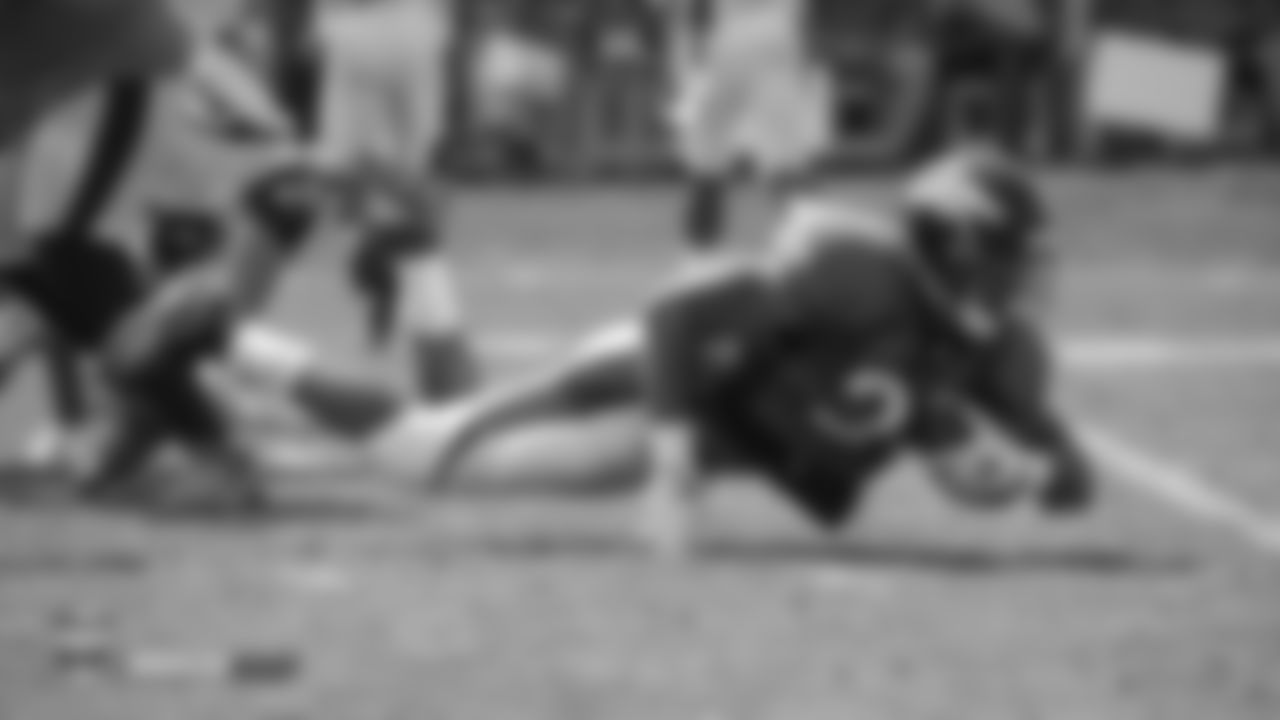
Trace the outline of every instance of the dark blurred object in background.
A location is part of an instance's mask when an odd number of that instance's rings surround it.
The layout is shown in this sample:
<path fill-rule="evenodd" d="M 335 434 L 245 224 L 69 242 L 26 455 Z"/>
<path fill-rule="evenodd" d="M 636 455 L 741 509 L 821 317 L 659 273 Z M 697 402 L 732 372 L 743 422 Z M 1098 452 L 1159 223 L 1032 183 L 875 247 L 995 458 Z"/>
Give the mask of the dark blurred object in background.
<path fill-rule="evenodd" d="M 1008 149 L 1024 154 L 1036 149 L 1045 99 L 1056 83 L 1059 51 L 1053 25 L 1054 11 L 1048 0 L 931 0 L 926 9 L 927 36 L 932 39 L 937 67 L 933 114 L 942 122 L 932 144 L 938 146 L 959 136 L 977 133 L 990 134 Z"/>

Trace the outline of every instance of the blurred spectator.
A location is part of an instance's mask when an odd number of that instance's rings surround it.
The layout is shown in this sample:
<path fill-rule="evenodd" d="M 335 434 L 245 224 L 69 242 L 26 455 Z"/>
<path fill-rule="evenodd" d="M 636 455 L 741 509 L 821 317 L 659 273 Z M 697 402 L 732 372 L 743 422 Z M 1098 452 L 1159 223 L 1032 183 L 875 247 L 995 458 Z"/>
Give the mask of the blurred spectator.
<path fill-rule="evenodd" d="M 1248 153 L 1275 153 L 1280 150 L 1280 27 L 1269 26 L 1247 16 L 1242 18 L 1226 42 L 1231 67 L 1228 111 L 1230 134 L 1227 143 L 1230 148 Z"/>
<path fill-rule="evenodd" d="M 943 121 L 935 141 L 945 141 L 956 120 L 971 128 L 974 123 L 990 127 L 1008 148 L 1025 152 L 1042 129 L 1036 125 L 1044 93 L 1056 80 L 1058 45 L 1054 36 L 1052 9 L 1047 0 L 929 0 L 927 21 L 937 64 L 936 116 Z M 986 117 L 973 119 L 972 112 Z"/>
<path fill-rule="evenodd" d="M 837 51 L 828 56 L 836 83 L 834 107 L 838 162 L 860 165 L 903 161 L 910 154 L 919 154 L 918 142 L 931 119 L 930 109 L 935 93 L 935 74 L 928 43 L 922 38 L 907 38 L 886 42 L 864 39 L 842 43 Z"/>

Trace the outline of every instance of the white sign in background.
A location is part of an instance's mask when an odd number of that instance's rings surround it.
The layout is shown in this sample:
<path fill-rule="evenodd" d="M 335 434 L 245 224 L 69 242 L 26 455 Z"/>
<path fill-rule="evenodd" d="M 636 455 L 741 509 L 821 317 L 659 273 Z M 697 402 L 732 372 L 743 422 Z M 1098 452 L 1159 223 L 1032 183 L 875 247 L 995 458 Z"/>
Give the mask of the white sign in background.
<path fill-rule="evenodd" d="M 1084 119 L 1090 127 L 1113 128 L 1149 132 L 1174 140 L 1208 143 L 1219 135 L 1227 89 L 1227 62 L 1224 53 L 1215 48 L 1129 33 L 1105 32 L 1097 38 L 1086 61 L 1083 105 Z"/>

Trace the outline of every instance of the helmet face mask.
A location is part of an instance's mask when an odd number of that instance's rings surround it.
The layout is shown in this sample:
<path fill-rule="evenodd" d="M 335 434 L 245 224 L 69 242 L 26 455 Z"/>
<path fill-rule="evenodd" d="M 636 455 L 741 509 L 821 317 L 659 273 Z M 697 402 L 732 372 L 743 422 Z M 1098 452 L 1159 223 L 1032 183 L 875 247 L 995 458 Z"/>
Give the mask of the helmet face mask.
<path fill-rule="evenodd" d="M 906 202 L 908 225 L 914 248 L 923 266 L 956 303 L 998 317 L 1017 310 L 1033 294 L 1042 261 L 1041 234 L 1045 214 L 1037 190 L 1014 165 L 982 156 L 960 156 L 943 159 L 916 178 L 908 188 Z"/>

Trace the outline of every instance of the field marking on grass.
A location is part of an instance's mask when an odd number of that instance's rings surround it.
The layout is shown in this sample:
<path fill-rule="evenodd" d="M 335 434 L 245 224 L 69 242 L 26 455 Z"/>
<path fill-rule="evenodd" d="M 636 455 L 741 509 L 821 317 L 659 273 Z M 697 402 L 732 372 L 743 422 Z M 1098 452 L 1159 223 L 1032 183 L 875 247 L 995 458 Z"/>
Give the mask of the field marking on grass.
<path fill-rule="evenodd" d="M 1115 478 L 1193 519 L 1211 523 L 1229 530 L 1257 549 L 1272 555 L 1280 555 L 1280 518 L 1258 512 L 1231 494 L 1218 490 L 1203 474 L 1182 463 L 1170 460 L 1168 453 L 1151 450 L 1095 422 L 1082 426 L 1083 440 L 1088 450 Z M 1280 338 L 1182 340 L 1166 337 L 1121 339 L 1081 338 L 1062 344 L 1062 355 L 1069 368 L 1086 371 L 1142 371 L 1196 368 L 1220 372 L 1247 366 L 1280 369 Z"/>
<path fill-rule="evenodd" d="M 1102 335 L 1078 335 L 1065 338 L 1059 345 L 1059 354 L 1067 368 L 1074 371 L 1104 373 L 1191 370 L 1280 369 L 1280 337 L 1214 338 L 1179 337 L 1164 335 L 1113 337 Z M 498 333 L 481 341 L 487 351 L 505 360 L 529 360 L 554 356 L 570 348 L 571 339 L 549 333 L 510 331 Z"/>
<path fill-rule="evenodd" d="M 1193 469 L 1168 459 L 1165 453 L 1151 451 L 1096 423 L 1088 423 L 1083 428 L 1083 440 L 1087 449 L 1115 479 L 1159 501 L 1193 519 L 1214 524 L 1234 533 L 1246 542 L 1264 553 L 1280 556 L 1280 520 L 1255 511 L 1243 502 L 1215 488 L 1204 476 Z"/>
<path fill-rule="evenodd" d="M 1280 292 L 1280 267 L 1238 262 L 1197 265 L 1172 265 L 1154 266 L 1130 262 L 1111 263 L 1079 262 L 1065 266 L 1062 283 L 1070 287 L 1084 288 L 1102 286 L 1127 288 L 1175 285 L 1180 294 L 1205 293 L 1216 295 L 1239 293 L 1275 295 Z M 584 289 L 627 287 L 651 287 L 668 265 L 661 257 L 629 256 L 622 262 L 610 260 L 601 254 L 594 260 L 554 253 L 549 259 L 540 262 L 525 258 L 515 264 L 507 254 L 476 257 L 471 270 L 477 277 L 490 277 L 499 284 L 519 289 L 580 291 Z"/>
<path fill-rule="evenodd" d="M 1060 356 L 1068 368 L 1080 371 L 1108 372 L 1195 369 L 1225 370 L 1249 367 L 1280 367 L 1280 337 L 1260 336 L 1246 338 L 1178 337 L 1167 335 L 1117 337 L 1097 336 L 1067 337 L 1059 346 Z"/>

